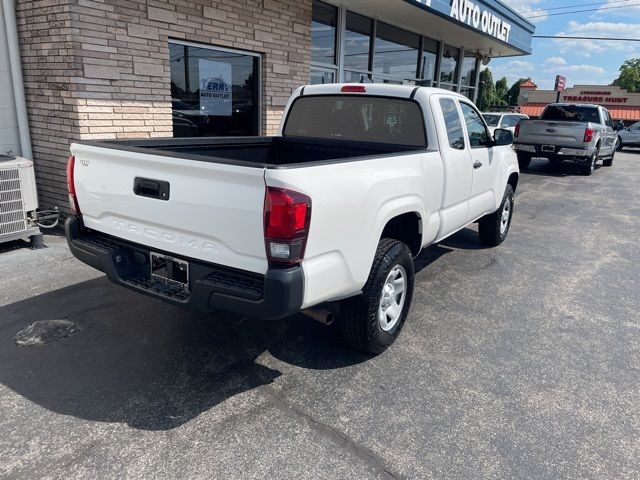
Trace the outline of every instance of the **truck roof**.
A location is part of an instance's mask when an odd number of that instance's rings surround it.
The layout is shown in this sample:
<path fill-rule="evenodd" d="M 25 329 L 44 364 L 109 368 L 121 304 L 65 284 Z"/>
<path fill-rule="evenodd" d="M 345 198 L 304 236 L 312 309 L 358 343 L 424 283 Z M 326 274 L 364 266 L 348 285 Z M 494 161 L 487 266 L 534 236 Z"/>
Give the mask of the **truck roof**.
<path fill-rule="evenodd" d="M 583 103 L 563 102 L 560 102 L 556 103 L 551 103 L 547 106 L 571 106 L 588 107 L 592 107 L 596 108 L 601 106 L 600 105 L 594 104 Z"/>
<path fill-rule="evenodd" d="M 424 87 L 413 85 L 395 85 L 375 83 L 335 83 L 329 84 L 308 85 L 297 89 L 295 94 L 300 95 L 317 95 L 340 94 L 345 86 L 354 87 L 364 87 L 365 90 L 363 94 L 404 98 L 413 98 L 415 95 L 414 91 L 418 90 L 429 95 L 436 93 L 443 93 L 463 99 L 469 100 L 468 98 L 458 93 L 449 90 L 431 87 Z"/>

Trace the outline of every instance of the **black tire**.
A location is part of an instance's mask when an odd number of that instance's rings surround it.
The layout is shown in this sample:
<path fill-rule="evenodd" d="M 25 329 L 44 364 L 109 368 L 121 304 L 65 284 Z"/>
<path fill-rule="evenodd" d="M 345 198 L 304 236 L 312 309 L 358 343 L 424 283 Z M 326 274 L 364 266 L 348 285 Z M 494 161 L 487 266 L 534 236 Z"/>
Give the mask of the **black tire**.
<path fill-rule="evenodd" d="M 595 166 L 597 159 L 597 154 L 595 151 L 590 158 L 588 163 L 581 165 L 580 170 L 582 175 L 588 176 L 592 175 L 595 170 Z"/>
<path fill-rule="evenodd" d="M 624 146 L 623 145 L 622 141 L 619 137 L 617 140 L 616 146 L 616 150 L 618 151 L 622 150 Z"/>
<path fill-rule="evenodd" d="M 615 156 L 616 151 L 620 149 L 616 145 L 610 157 L 603 159 L 602 165 L 606 167 L 611 167 Z"/>
<path fill-rule="evenodd" d="M 410 250 L 405 244 L 396 240 L 384 238 L 379 243 L 368 279 L 360 295 L 343 300 L 340 309 L 338 320 L 342 334 L 347 342 L 352 346 L 358 349 L 369 353 L 378 354 L 386 350 L 397 338 L 405 322 L 411 303 L 414 285 L 414 265 Z M 406 276 L 406 287 L 404 300 L 399 318 L 388 331 L 383 330 L 378 319 L 378 311 L 383 300 L 382 294 L 387 279 L 391 273 L 398 265 L 403 268 Z"/>
<path fill-rule="evenodd" d="M 531 155 L 523 153 L 517 153 L 517 157 L 520 170 L 522 171 L 526 170 L 529 166 L 531 162 L 532 158 Z"/>
<path fill-rule="evenodd" d="M 513 213 L 514 201 L 513 197 L 514 193 L 511 185 L 507 185 L 500 207 L 496 211 L 481 218 L 478 223 L 478 230 L 481 243 L 486 246 L 498 246 L 504 241 L 508 233 Z M 508 217 L 506 220 L 506 228 L 502 229 L 503 221 L 503 213 L 508 201 Z"/>

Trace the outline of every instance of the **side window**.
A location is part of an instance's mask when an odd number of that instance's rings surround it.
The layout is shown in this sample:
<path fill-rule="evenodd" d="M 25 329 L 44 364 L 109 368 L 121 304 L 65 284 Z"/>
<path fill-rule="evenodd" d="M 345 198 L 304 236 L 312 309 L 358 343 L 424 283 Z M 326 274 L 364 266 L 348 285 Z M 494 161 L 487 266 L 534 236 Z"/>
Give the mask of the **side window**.
<path fill-rule="evenodd" d="M 448 140 L 450 147 L 455 149 L 462 150 L 465 148 L 465 144 L 461 120 L 455 101 L 450 98 L 440 98 L 439 100 L 444 119 L 447 132 Z"/>
<path fill-rule="evenodd" d="M 606 110 L 604 110 L 605 118 L 605 124 L 613 128 L 613 122 L 608 111 Z"/>
<path fill-rule="evenodd" d="M 521 117 L 513 115 L 506 115 L 503 119 L 502 125 L 507 128 L 511 127 L 515 127 L 521 118 Z"/>
<path fill-rule="evenodd" d="M 461 107 L 469 138 L 471 148 L 487 147 L 490 145 L 489 136 L 485 126 L 480 116 L 473 107 L 466 103 L 460 102 Z"/>

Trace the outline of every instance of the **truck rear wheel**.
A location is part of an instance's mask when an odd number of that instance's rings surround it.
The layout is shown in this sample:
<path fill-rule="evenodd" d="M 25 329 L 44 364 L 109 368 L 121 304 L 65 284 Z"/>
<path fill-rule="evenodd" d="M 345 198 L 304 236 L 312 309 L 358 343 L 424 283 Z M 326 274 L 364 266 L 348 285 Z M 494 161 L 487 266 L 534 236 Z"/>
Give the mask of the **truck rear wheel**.
<path fill-rule="evenodd" d="M 595 167 L 597 159 L 597 153 L 594 152 L 589 159 L 587 163 L 586 163 L 581 166 L 581 171 L 582 175 L 589 176 L 595 171 Z"/>
<path fill-rule="evenodd" d="M 530 154 L 522 153 L 518 152 L 520 153 L 517 153 L 517 157 L 520 170 L 522 171 L 526 170 L 529 166 L 531 162 L 532 158 Z"/>
<path fill-rule="evenodd" d="M 502 202 L 500 206 L 496 211 L 481 218 L 478 223 L 478 229 L 481 243 L 486 246 L 496 246 L 501 244 L 507 236 L 511 221 L 513 212 L 514 202 L 513 198 L 514 194 L 512 187 L 509 183 L 506 187 Z"/>
<path fill-rule="evenodd" d="M 393 239 L 383 238 L 379 243 L 369 276 L 361 294 L 343 301 L 340 309 L 339 322 L 342 333 L 348 343 L 359 350 L 375 354 L 381 353 L 395 341 L 403 326 L 411 304 L 414 285 L 414 265 L 410 250 L 405 244 Z"/>

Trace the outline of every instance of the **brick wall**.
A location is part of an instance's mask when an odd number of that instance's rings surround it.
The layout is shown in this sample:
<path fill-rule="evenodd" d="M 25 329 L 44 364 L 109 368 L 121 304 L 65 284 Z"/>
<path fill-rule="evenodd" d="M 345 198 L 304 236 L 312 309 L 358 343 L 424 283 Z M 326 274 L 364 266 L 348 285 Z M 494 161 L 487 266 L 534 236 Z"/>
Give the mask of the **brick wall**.
<path fill-rule="evenodd" d="M 69 144 L 73 139 L 91 139 L 172 136 L 168 39 L 172 38 L 262 53 L 263 105 L 263 131 L 267 134 L 275 134 L 285 102 L 294 88 L 309 81 L 311 0 L 198 0 L 194 1 L 180 0 L 42 0 L 20 2 L 17 12 L 28 106 L 41 203 L 46 206 L 67 204 L 64 170 Z"/>

